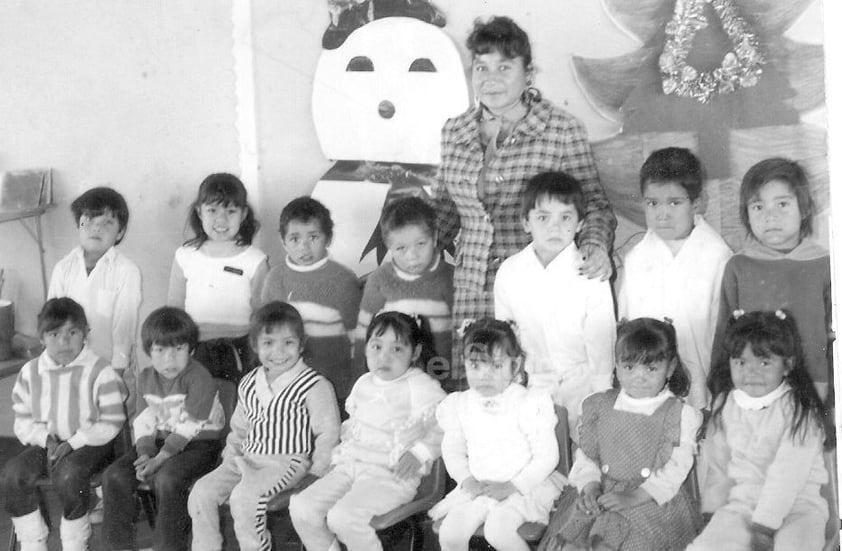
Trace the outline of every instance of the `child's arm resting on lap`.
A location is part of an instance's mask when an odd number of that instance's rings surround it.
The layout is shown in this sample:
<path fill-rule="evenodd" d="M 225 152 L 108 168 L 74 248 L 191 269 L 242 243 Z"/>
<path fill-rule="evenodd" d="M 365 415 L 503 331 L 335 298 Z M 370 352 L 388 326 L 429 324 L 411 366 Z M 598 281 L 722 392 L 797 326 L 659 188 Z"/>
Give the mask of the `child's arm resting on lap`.
<path fill-rule="evenodd" d="M 404 460 L 403 469 L 410 467 L 406 462 L 412 459 L 403 459 L 404 454 L 412 454 L 419 465 L 412 474 L 417 474 L 421 468 L 425 468 L 441 455 L 441 445 L 443 434 L 441 429 L 436 421 L 436 409 L 438 405 L 444 398 L 445 394 L 438 382 L 428 376 L 424 375 L 416 378 L 410 382 L 410 395 L 412 400 L 410 417 L 398 434 L 398 445 L 404 450 L 395 462 L 396 466 Z M 400 443 L 403 438 L 407 439 Z"/>
<path fill-rule="evenodd" d="M 467 452 L 467 444 L 460 418 L 457 413 L 458 404 L 461 394 L 457 393 L 448 395 L 437 407 L 436 412 L 437 421 L 443 432 L 443 436 L 441 444 L 441 452 L 447 471 L 457 484 L 466 491 L 475 496 L 479 494 L 481 489 L 478 482 L 470 473 Z"/>
<path fill-rule="evenodd" d="M 696 435 L 703 420 L 701 412 L 694 408 L 685 404 L 681 411 L 681 424 L 679 445 L 675 446 L 669 460 L 659 469 L 652 473 L 650 477 L 639 486 L 659 505 L 662 505 L 669 501 L 677 494 L 692 468 L 697 447 Z"/>
<path fill-rule="evenodd" d="M 531 447 L 532 459 L 511 481 L 511 485 L 522 494 L 527 494 L 534 488 L 545 480 L 556 468 L 559 458 L 558 444 L 555 432 L 555 426 L 557 421 L 552 400 L 548 393 L 537 391 L 530 391 L 527 401 L 519 412 L 519 422 L 520 428 L 526 435 Z M 495 495 L 500 495 L 501 488 L 494 489 Z M 489 497 L 493 496 L 486 492 Z"/>
<path fill-rule="evenodd" d="M 329 470 L 332 451 L 339 444 L 340 420 L 337 401 L 333 387 L 326 379 L 322 379 L 313 386 L 307 394 L 305 402 L 310 415 L 311 430 L 314 436 L 314 445 L 312 455 L 312 463 L 309 472 L 318 477 L 322 476 Z"/>
<path fill-rule="evenodd" d="M 124 403 L 127 393 L 123 379 L 112 369 L 108 367 L 100 372 L 93 386 L 97 411 L 97 420 L 87 427 L 81 428 L 66 441 L 74 450 L 87 445 L 94 446 L 101 446 L 110 442 L 117 436 L 126 420 Z"/>
<path fill-rule="evenodd" d="M 32 360 L 23 367 L 18 374 L 12 393 L 12 406 L 14 414 L 14 423 L 13 427 L 14 433 L 21 443 L 25 445 L 33 445 L 48 449 L 48 442 L 49 434 L 46 422 L 38 422 L 33 418 L 30 374 L 36 371 L 29 364 L 38 360 Z"/>

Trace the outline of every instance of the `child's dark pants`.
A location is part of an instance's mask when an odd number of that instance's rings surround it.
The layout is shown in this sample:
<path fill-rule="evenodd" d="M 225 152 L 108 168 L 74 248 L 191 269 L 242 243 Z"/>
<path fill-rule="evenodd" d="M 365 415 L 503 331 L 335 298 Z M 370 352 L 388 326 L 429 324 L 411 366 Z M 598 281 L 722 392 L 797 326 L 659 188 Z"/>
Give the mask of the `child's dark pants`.
<path fill-rule="evenodd" d="M 85 446 L 71 452 L 62 459 L 58 463 L 49 474 L 52 484 L 59 497 L 63 511 L 63 517 L 69 520 L 75 520 L 86 514 L 89 508 L 90 482 L 93 475 L 103 469 L 113 458 L 113 447 L 110 443 L 103 446 Z M 0 488 L 5 498 L 5 508 L 10 517 L 19 517 L 33 512 L 39 507 L 40 497 L 36 481 L 48 473 L 47 458 L 47 449 L 36 446 L 27 446 L 21 453 L 9 460 L 5 467 Z"/>
<path fill-rule="evenodd" d="M 194 481 L 212 470 L 217 463 L 220 442 L 216 440 L 193 440 L 180 452 L 166 460 L 148 482 L 156 498 L 157 510 L 153 539 L 155 551 L 183 551 L 189 549 L 190 519 L 187 509 L 188 494 Z M 110 549 L 134 549 L 133 523 L 135 510 L 135 493 L 139 483 L 133 463 L 138 458 L 136 449 L 132 449 L 129 453 L 120 458 L 107 468 L 103 477 L 104 518 L 103 523 L 104 535 Z M 158 447 L 163 446 L 163 440 L 157 440 Z"/>

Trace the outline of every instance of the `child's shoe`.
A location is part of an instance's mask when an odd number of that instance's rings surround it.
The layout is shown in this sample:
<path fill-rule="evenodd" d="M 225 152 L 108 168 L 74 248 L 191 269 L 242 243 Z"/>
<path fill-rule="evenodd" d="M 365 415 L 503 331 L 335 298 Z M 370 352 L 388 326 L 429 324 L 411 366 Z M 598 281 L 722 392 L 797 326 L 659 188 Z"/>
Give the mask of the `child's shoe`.
<path fill-rule="evenodd" d="M 20 547 L 21 551 L 48 551 L 47 540 L 49 533 L 48 529 L 39 509 L 37 509 L 31 513 L 18 517 L 12 517 L 12 521 L 17 538 L 20 543 Z"/>
<path fill-rule="evenodd" d="M 62 547 L 63 551 L 88 551 L 88 544 L 91 534 L 91 527 L 87 514 L 81 517 L 73 520 L 62 518 L 60 526 L 60 532 Z"/>

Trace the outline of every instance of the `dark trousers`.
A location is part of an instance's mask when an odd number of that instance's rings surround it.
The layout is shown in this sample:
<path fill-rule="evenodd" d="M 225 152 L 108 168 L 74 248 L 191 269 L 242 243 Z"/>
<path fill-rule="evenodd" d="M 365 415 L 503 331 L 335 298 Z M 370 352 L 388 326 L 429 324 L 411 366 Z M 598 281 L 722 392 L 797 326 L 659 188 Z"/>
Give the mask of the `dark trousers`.
<path fill-rule="evenodd" d="M 8 461 L 4 470 L 1 489 L 5 497 L 5 508 L 10 517 L 19 517 L 31 513 L 38 509 L 41 498 L 36 482 L 42 477 L 48 474 L 62 505 L 63 517 L 69 520 L 75 520 L 87 513 L 89 507 L 90 481 L 93 475 L 103 469 L 113 458 L 113 445 L 110 443 L 103 446 L 85 446 L 71 452 L 66 456 L 48 473 L 46 449 L 36 446 L 28 446 L 19 454 Z"/>
<path fill-rule="evenodd" d="M 199 342 L 193 356 L 195 360 L 202 364 L 211 374 L 215 378 L 223 379 L 238 383 L 242 376 L 256 366 L 254 355 L 251 350 L 248 335 L 235 338 L 219 338 Z"/>
<path fill-rule="evenodd" d="M 157 510 L 153 539 L 155 551 L 184 550 L 189 549 L 190 519 L 187 509 L 187 501 L 190 489 L 194 481 L 212 470 L 217 464 L 220 442 L 216 440 L 193 440 L 182 451 L 165 461 L 148 483 L 156 498 Z M 103 491 L 104 509 L 103 530 L 106 541 L 110 549 L 134 549 L 133 524 L 135 509 L 135 495 L 138 484 L 133 464 L 137 457 L 136 448 L 127 453 L 107 468 L 103 476 Z M 158 440 L 159 447 L 164 443 Z"/>

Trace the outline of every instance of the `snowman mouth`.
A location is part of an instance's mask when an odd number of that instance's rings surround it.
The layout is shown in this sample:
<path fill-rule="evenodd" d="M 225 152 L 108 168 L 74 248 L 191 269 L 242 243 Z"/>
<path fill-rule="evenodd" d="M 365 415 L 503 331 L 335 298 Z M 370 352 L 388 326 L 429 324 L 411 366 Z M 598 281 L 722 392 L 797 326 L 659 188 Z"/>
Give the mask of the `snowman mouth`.
<path fill-rule="evenodd" d="M 382 118 L 386 119 L 390 119 L 394 116 L 395 112 L 395 107 L 393 103 L 387 100 L 384 100 L 379 103 L 378 108 L 378 113 Z"/>

